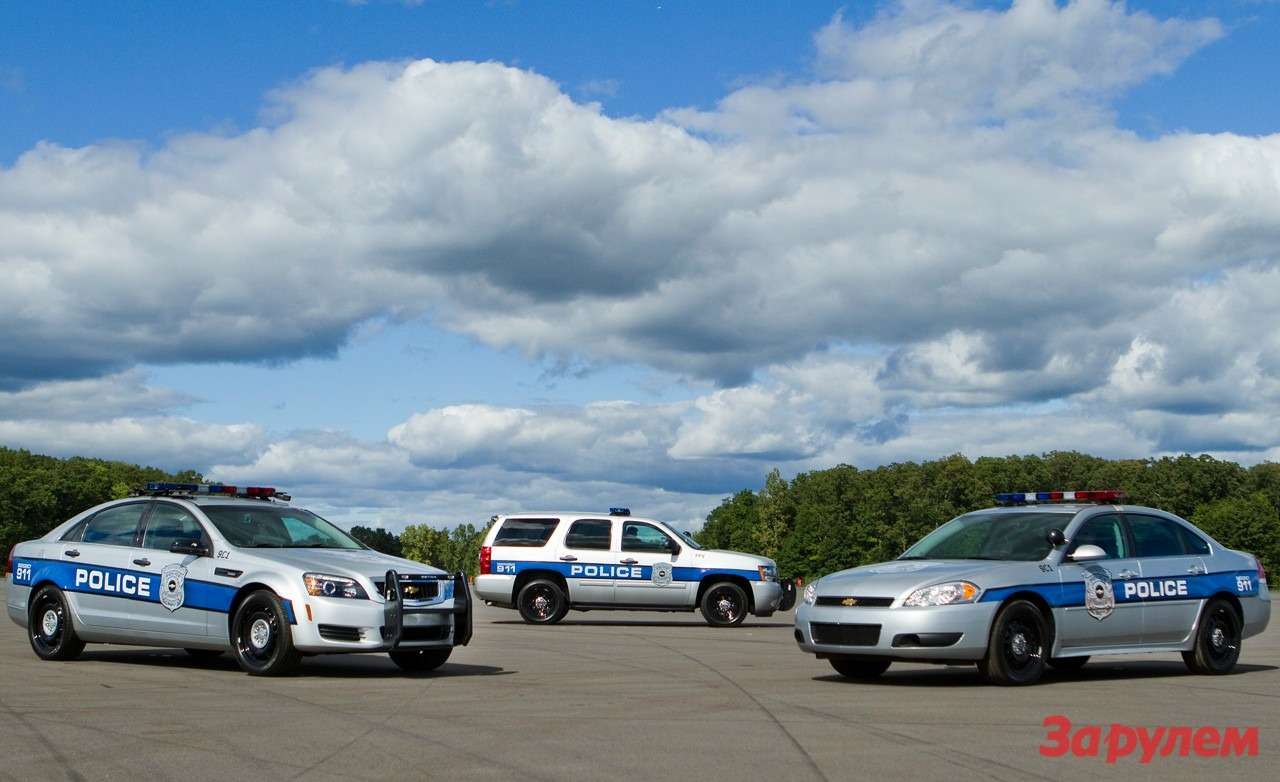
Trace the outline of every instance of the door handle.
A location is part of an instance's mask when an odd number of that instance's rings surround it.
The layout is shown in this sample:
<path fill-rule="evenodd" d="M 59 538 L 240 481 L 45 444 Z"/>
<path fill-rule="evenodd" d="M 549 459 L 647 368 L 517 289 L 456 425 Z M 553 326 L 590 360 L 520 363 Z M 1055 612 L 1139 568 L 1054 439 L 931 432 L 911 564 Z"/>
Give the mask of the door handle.
<path fill-rule="evenodd" d="M 80 552 L 76 549 L 64 550 L 64 555 L 74 558 L 80 556 Z"/>
<path fill-rule="evenodd" d="M 1119 577 L 1123 579 L 1131 579 L 1137 577 L 1139 573 L 1126 569 L 1119 571 Z"/>
<path fill-rule="evenodd" d="M 572 555 L 565 555 L 560 557 L 560 560 L 570 562 L 577 561 L 577 557 Z"/>
<path fill-rule="evenodd" d="M 631 558 L 619 560 L 622 564 L 631 565 L 637 564 L 638 560 Z"/>
<path fill-rule="evenodd" d="M 143 558 L 133 559 L 133 564 L 141 566 L 149 566 L 151 563 L 149 559 Z"/>

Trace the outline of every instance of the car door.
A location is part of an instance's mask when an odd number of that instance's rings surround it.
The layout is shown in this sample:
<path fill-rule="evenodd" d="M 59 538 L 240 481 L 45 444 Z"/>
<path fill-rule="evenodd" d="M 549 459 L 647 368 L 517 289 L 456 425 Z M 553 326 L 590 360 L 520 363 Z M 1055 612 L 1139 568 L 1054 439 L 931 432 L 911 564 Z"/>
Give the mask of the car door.
<path fill-rule="evenodd" d="M 578 519 L 571 522 L 563 538 L 558 554 L 568 586 L 571 602 L 575 604 L 612 604 L 615 599 L 614 521 L 610 519 Z"/>
<path fill-rule="evenodd" d="M 678 543 L 655 525 L 640 521 L 624 520 L 620 523 L 619 567 L 616 573 L 615 594 L 618 605 L 685 607 L 689 583 L 675 580 L 673 558 L 681 548 Z"/>
<path fill-rule="evenodd" d="M 1208 544 L 1174 520 L 1147 514 L 1125 513 L 1124 517 L 1137 555 L 1142 564 L 1142 580 L 1125 585 L 1126 598 L 1130 595 L 1144 603 L 1143 645 L 1162 645 L 1179 644 L 1191 634 L 1199 613 L 1200 600 L 1197 596 L 1196 581 L 1207 573 L 1206 564 L 1200 553 L 1208 553 Z"/>
<path fill-rule="evenodd" d="M 147 575 L 154 582 L 154 600 L 136 605 L 134 612 L 133 628 L 152 640 L 204 639 L 211 621 L 226 623 L 225 613 L 214 611 L 218 595 L 211 593 L 215 580 L 212 572 L 215 560 L 211 557 L 169 551 L 174 543 L 198 541 L 205 552 L 210 551 L 211 538 L 196 517 L 177 503 L 156 501 L 144 520 L 139 545 L 131 550 L 131 566 Z"/>
<path fill-rule="evenodd" d="M 1123 598 L 1126 584 L 1141 577 L 1141 563 L 1133 554 L 1119 513 L 1107 513 L 1088 518 L 1073 534 L 1059 570 L 1067 605 L 1055 610 L 1058 642 L 1061 649 L 1077 650 L 1095 648 L 1136 646 L 1141 644 L 1144 620 L 1142 601 Z M 1104 559 L 1079 562 L 1072 561 L 1073 554 L 1083 545 L 1097 546 L 1107 553 Z"/>
<path fill-rule="evenodd" d="M 72 538 L 60 541 L 57 551 L 60 563 L 58 582 L 65 592 L 75 614 L 88 626 L 114 629 L 132 629 L 135 609 L 147 600 L 153 585 L 129 563 L 140 524 L 148 505 L 145 500 L 108 507 L 90 517 Z"/>

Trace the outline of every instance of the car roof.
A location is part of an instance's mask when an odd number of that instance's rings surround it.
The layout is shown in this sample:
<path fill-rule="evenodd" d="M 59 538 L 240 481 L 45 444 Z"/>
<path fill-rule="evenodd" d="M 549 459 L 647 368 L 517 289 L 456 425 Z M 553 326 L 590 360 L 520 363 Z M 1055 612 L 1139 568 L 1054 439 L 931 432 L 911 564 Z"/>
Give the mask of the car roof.
<path fill-rule="evenodd" d="M 590 511 L 528 511 L 524 512 L 497 515 L 499 519 L 540 518 L 565 518 L 606 520 L 613 519 L 655 522 L 656 520 L 645 517 L 630 515 L 612 515 L 608 512 Z"/>
<path fill-rule="evenodd" d="M 1155 508 L 1145 506 L 1090 503 L 1040 503 L 1036 504 L 995 506 L 969 512 L 994 513 L 1068 513 L 1075 514 L 1090 510 L 1105 510 L 1113 512 L 1146 513 L 1172 518 L 1177 518 L 1174 514 Z"/>

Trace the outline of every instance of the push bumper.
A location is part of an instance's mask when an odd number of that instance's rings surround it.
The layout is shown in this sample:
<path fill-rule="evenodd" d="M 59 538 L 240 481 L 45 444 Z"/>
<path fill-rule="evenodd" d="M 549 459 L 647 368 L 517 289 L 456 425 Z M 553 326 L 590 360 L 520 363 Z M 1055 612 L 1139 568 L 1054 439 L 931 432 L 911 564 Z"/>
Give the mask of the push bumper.
<path fill-rule="evenodd" d="M 857 607 L 801 605 L 796 614 L 794 636 L 800 648 L 821 658 L 855 656 L 883 659 L 909 660 L 975 661 L 985 656 L 991 623 L 999 604 L 994 602 L 925 608 Z"/>
<path fill-rule="evenodd" d="M 380 633 L 389 649 L 400 648 L 406 641 L 413 642 L 412 636 L 406 636 L 405 627 L 406 617 L 429 615 L 444 616 L 453 615 L 453 646 L 463 646 L 469 644 L 473 628 L 472 602 L 465 574 L 460 572 L 454 575 L 452 604 L 448 606 L 420 606 L 406 605 L 401 592 L 399 575 L 393 570 L 386 572 L 384 592 L 384 622 Z"/>

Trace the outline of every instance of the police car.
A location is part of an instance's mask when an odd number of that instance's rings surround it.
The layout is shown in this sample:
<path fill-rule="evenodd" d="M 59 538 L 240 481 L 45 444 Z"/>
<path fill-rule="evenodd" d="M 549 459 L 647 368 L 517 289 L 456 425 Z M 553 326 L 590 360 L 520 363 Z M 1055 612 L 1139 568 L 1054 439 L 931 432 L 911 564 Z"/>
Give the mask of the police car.
<path fill-rule="evenodd" d="M 997 494 L 1003 506 L 965 514 L 933 530 L 896 560 L 837 572 L 808 585 L 796 614 L 794 636 L 801 649 L 829 662 L 838 673 L 851 678 L 872 678 L 884 672 L 893 660 L 973 664 L 993 683 L 1013 685 L 1037 682 L 1047 666 L 1065 670 L 1080 669 L 1092 655 L 1180 651 L 1189 669 L 1200 674 L 1230 673 L 1239 658 L 1242 640 L 1265 630 L 1271 612 L 1266 572 L 1255 556 L 1226 548 L 1182 518 L 1153 508 L 1112 504 L 1124 499 L 1120 491 Z"/>
<path fill-rule="evenodd" d="M 288 673 L 303 655 L 386 651 L 401 668 L 418 672 L 442 666 L 455 646 L 467 644 L 471 636 L 471 607 L 466 579 L 423 564 L 374 552 L 317 514 L 288 505 L 289 496 L 266 486 L 243 489 L 219 484 L 152 483 L 137 496 L 98 505 L 65 522 L 40 539 L 19 543 L 10 554 L 7 608 L 10 618 L 27 629 L 33 651 L 44 660 L 73 660 L 91 642 L 183 648 L 196 659 L 231 652 L 243 670 L 255 676 Z"/>
<path fill-rule="evenodd" d="M 692 537 L 656 520 L 634 517 L 627 508 L 612 508 L 609 514 L 575 513 L 525 513 L 495 517 L 480 550 L 480 572 L 475 581 L 476 594 L 490 604 L 517 609 L 526 623 L 550 625 L 561 620 L 570 609 L 586 610 L 603 609 L 692 611 L 698 608 L 711 626 L 735 626 L 749 614 L 763 617 L 788 608 L 794 600 L 794 589 L 779 581 L 776 565 L 771 559 L 737 552 L 704 549 Z"/>

